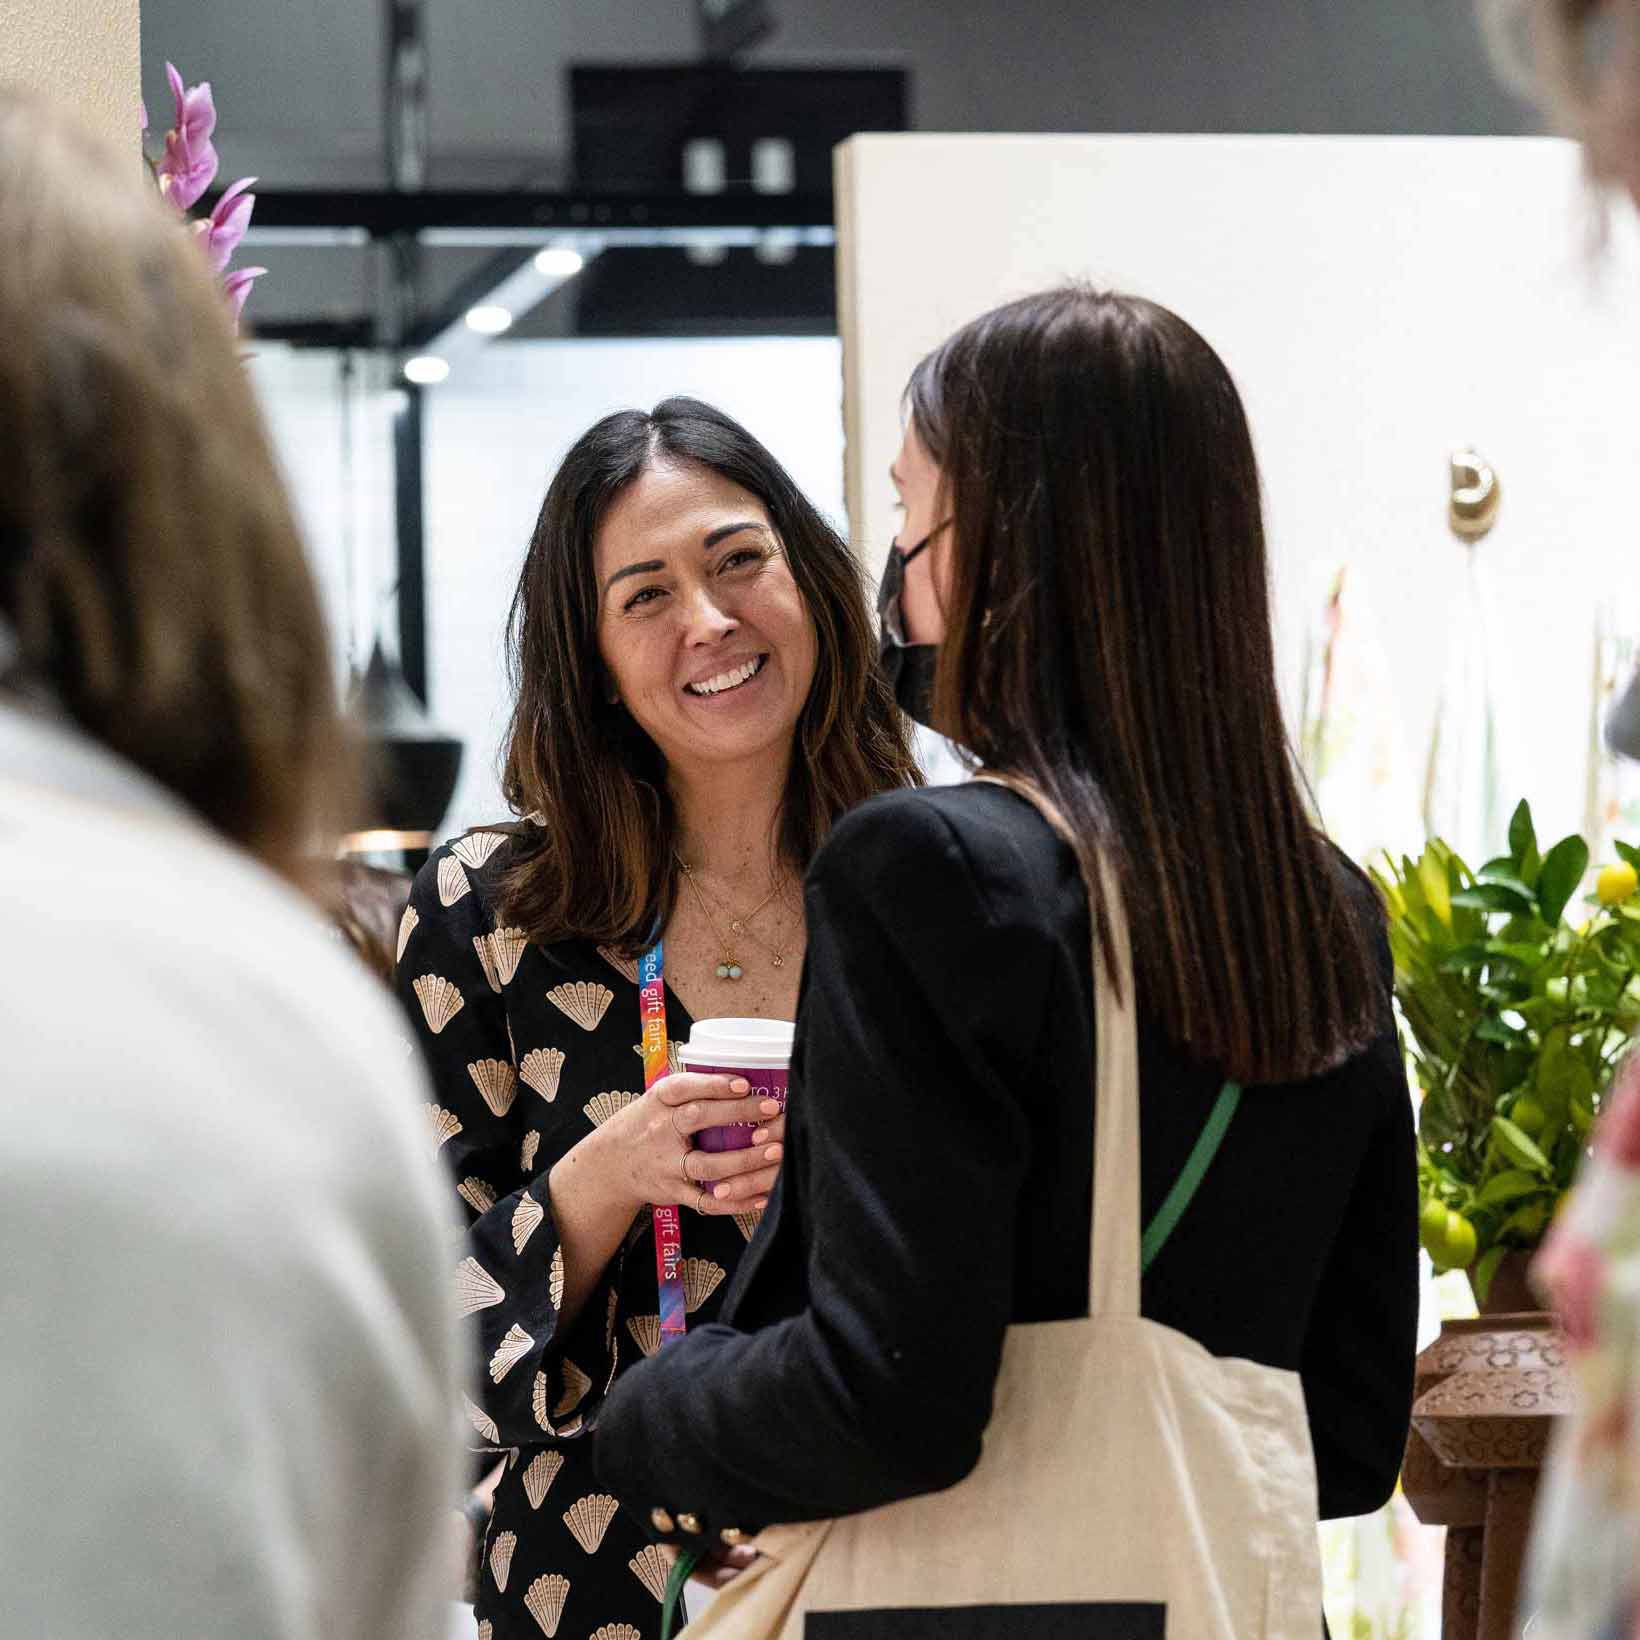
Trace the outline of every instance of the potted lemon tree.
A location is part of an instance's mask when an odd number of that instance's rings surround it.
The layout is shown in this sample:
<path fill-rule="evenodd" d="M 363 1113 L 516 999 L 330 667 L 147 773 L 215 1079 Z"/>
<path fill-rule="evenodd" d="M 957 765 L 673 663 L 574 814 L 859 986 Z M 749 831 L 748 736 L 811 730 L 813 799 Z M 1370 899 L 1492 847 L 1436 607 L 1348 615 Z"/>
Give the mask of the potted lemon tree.
<path fill-rule="evenodd" d="M 1438 1269 L 1466 1269 L 1482 1309 L 1534 1309 L 1524 1283 L 1524 1269 L 1573 1178 L 1615 1067 L 1640 1021 L 1640 905 L 1635 896 L 1640 850 L 1617 843 L 1618 860 L 1600 870 L 1594 894 L 1567 916 L 1588 869 L 1589 851 L 1581 836 L 1569 836 L 1540 853 L 1529 805 L 1521 802 L 1509 827 L 1509 853 L 1473 870 L 1441 839 L 1431 839 L 1417 860 L 1404 857 L 1372 873 L 1386 903 L 1405 1047 L 1423 1094 L 1419 1120 L 1420 1234 Z"/>

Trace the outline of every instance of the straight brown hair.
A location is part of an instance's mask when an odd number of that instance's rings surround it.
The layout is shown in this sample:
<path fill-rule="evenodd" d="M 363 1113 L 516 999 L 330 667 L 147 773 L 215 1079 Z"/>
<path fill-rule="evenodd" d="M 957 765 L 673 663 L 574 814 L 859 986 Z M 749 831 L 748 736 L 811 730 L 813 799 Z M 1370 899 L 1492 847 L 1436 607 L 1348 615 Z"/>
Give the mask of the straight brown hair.
<path fill-rule="evenodd" d="M 818 652 L 813 683 L 799 717 L 781 813 L 779 847 L 786 864 L 801 872 L 842 813 L 877 792 L 918 782 L 902 719 L 875 663 L 875 641 L 859 567 L 848 549 L 767 450 L 743 427 L 705 403 L 677 396 L 648 411 L 622 411 L 597 422 L 566 455 L 544 498 L 511 608 L 508 655 L 515 699 L 506 746 L 502 788 L 514 812 L 534 820 L 518 833 L 502 884 L 500 915 L 539 943 L 583 937 L 633 955 L 670 917 L 675 891 L 676 819 L 660 751 L 619 703 L 611 702 L 598 642 L 598 591 L 593 563 L 597 533 L 615 500 L 650 466 L 661 462 L 710 469 L 757 497 L 767 512 L 814 626 Z"/>
<path fill-rule="evenodd" d="M 143 181 L 137 153 L 107 146 L 40 98 L 3 90 L 0 102 L 0 611 L 18 635 L 17 687 L 45 697 L 90 736 L 170 790 L 219 833 L 297 881 L 339 792 L 344 762 L 326 633 L 296 524 L 241 360 L 227 304 L 189 230 Z"/>
<path fill-rule="evenodd" d="M 1276 688 L 1258 471 L 1239 393 L 1215 351 L 1180 317 L 1149 301 L 1072 286 L 1009 303 L 970 323 L 918 366 L 907 391 L 911 423 L 940 469 L 953 526 L 951 570 L 935 687 L 937 719 L 981 763 L 1034 781 L 1069 820 L 1087 874 L 1103 855 L 1125 893 L 1141 1004 L 1188 1054 L 1247 1084 L 1305 1079 L 1360 1051 L 1387 1024 L 1387 994 L 1345 860 L 1313 827 L 1292 762 Z M 1096 928 L 1110 958 L 1108 918 L 1096 905 Z"/>

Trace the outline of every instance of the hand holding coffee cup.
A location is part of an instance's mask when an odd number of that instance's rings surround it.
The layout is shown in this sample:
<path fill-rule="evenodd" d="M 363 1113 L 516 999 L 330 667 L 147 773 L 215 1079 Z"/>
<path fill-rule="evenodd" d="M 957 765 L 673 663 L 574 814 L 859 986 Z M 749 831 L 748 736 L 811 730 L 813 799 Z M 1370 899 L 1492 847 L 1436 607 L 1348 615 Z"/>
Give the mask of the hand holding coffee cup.
<path fill-rule="evenodd" d="M 729 1215 L 762 1207 L 773 1184 L 783 1150 L 784 1121 L 778 1101 L 758 1096 L 744 1076 L 677 1073 L 663 1079 L 589 1135 L 588 1144 L 597 1154 L 601 1190 L 625 1196 L 635 1215 L 645 1204 L 681 1205 L 703 1213 Z M 705 1129 L 730 1123 L 757 1140 L 731 1153 L 709 1154 L 696 1148 L 698 1134 Z"/>
<path fill-rule="evenodd" d="M 679 1061 L 687 1072 L 735 1077 L 745 1079 L 755 1097 L 775 1101 L 784 1112 L 794 1029 L 791 1021 L 748 1018 L 717 1018 L 695 1022 L 689 1041 L 679 1047 Z M 696 1140 L 700 1148 L 713 1154 L 743 1149 L 759 1141 L 753 1127 L 742 1124 L 727 1124 L 703 1129 Z"/>

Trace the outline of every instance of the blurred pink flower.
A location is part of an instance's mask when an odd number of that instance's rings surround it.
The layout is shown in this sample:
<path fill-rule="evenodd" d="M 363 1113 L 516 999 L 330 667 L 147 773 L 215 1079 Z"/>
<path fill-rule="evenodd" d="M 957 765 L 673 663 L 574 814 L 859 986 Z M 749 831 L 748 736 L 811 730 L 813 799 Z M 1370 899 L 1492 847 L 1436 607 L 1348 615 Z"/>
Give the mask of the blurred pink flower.
<path fill-rule="evenodd" d="M 181 211 L 189 210 L 212 183 L 220 162 L 211 140 L 217 120 L 209 81 L 187 89 L 175 66 L 167 62 L 167 72 L 175 103 L 175 126 L 166 135 L 164 153 L 157 167 L 162 191 Z"/>
<path fill-rule="evenodd" d="M 256 279 L 267 271 L 266 267 L 255 266 L 235 270 L 225 278 L 223 287 L 237 321 L 241 315 L 252 285 Z"/>
<path fill-rule="evenodd" d="M 258 179 L 249 176 L 236 182 L 221 195 L 208 219 L 196 222 L 194 226 L 213 270 L 220 274 L 225 272 L 228 263 L 248 228 L 255 202 L 255 196 L 245 192 Z"/>

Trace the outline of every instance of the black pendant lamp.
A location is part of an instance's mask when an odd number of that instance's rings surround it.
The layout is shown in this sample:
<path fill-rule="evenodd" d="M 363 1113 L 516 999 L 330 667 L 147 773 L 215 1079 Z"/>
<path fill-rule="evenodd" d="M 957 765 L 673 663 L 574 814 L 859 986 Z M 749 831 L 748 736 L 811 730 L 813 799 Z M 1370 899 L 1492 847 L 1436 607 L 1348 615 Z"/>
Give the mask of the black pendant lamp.
<path fill-rule="evenodd" d="M 360 826 L 344 843 L 347 852 L 367 853 L 428 848 L 448 807 L 459 776 L 463 752 L 462 742 L 437 729 L 379 635 L 374 643 L 367 668 L 357 682 L 352 696 L 352 715 L 366 746 L 366 794 Z"/>

